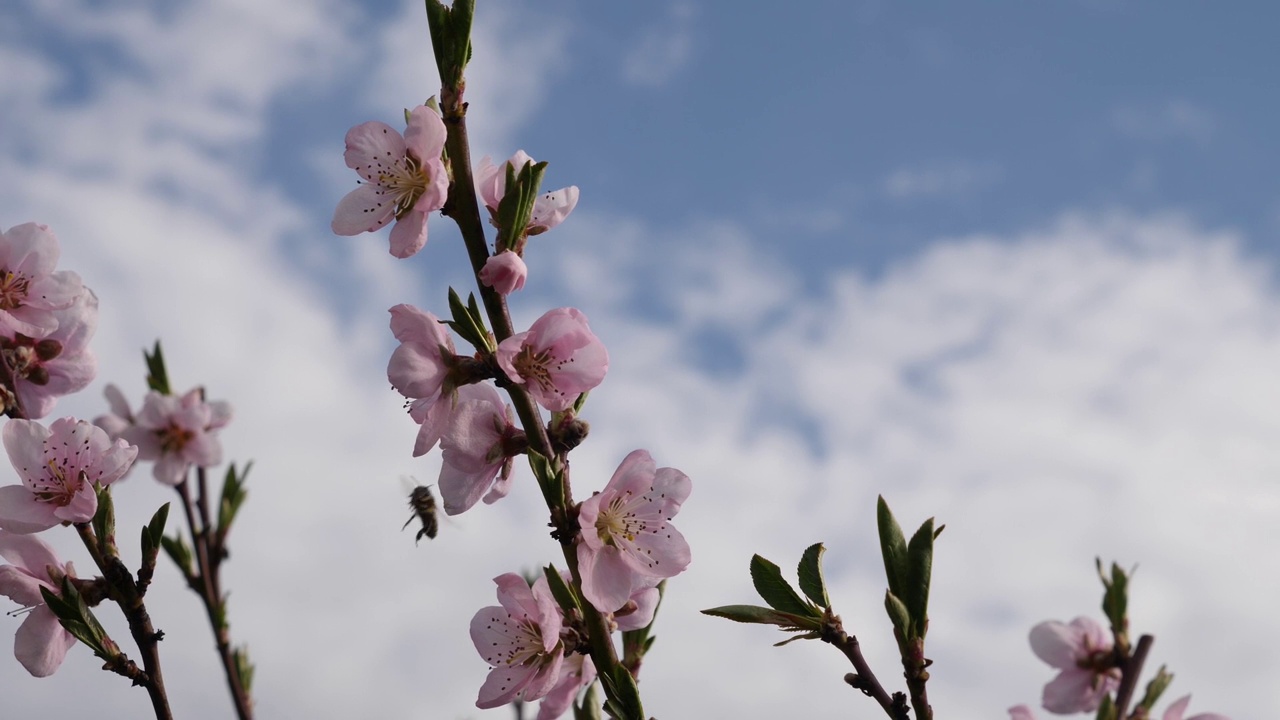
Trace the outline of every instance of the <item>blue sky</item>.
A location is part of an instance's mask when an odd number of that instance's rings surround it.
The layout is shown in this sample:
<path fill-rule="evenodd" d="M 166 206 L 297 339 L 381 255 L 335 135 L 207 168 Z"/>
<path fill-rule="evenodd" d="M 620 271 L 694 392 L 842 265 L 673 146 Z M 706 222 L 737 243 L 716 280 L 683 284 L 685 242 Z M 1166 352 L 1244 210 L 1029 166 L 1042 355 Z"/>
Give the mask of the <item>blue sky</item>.
<path fill-rule="evenodd" d="M 574 454 L 577 489 L 599 489 L 625 453 L 640 446 L 693 477 L 695 491 L 676 522 L 692 544 L 695 564 L 671 588 L 642 688 L 656 717 L 835 717 L 875 710 L 842 685 L 842 658 L 824 646 L 769 647 L 770 633 L 698 616 L 697 609 L 751 599 L 746 561 L 756 551 L 788 567 L 810 542 L 825 540 L 834 602 L 884 678 L 895 676 L 874 542 L 873 499 L 883 492 L 907 525 L 933 515 L 947 524 L 935 569 L 931 698 L 941 713 L 964 720 L 1004 717 L 1008 705 L 1034 702 L 1052 673 L 1030 654 L 1025 633 L 1039 620 L 1099 614 L 1093 557 L 1140 565 L 1133 596 L 1135 629 L 1156 633 L 1155 657 L 1179 675 L 1169 700 L 1194 691 L 1191 712 L 1219 711 L 1237 720 L 1274 716 L 1276 661 L 1280 477 L 1280 295 L 1276 293 L 1280 191 L 1269 165 L 1276 152 L 1274 9 L 1187 3 L 797 3 L 481 2 L 468 90 L 476 154 L 505 158 L 519 147 L 550 164 L 547 186 L 579 185 L 583 199 L 567 223 L 529 243 L 530 284 L 512 300 L 518 325 L 557 305 L 580 306 L 611 351 L 610 375 L 589 405 L 592 438 Z M 334 205 L 356 180 L 340 159 L 346 128 L 372 118 L 390 122 L 437 90 L 420 4 L 337 0 L 138 2 L 45 0 L 0 9 L 0 227 L 44 221 L 62 238 L 64 267 L 79 271 L 101 300 L 98 382 L 55 412 L 90 417 L 102 412 L 105 381 L 142 397 L 140 349 L 162 336 L 176 386 L 203 384 L 238 410 L 224 437 L 229 457 L 256 460 L 250 499 L 228 567 L 233 627 L 259 661 L 258 697 L 263 717 L 508 717 L 472 707 L 486 669 L 465 635 L 471 613 L 494 600 L 491 577 L 555 559 L 535 490 L 525 474 L 505 501 L 446 521 L 437 541 L 413 547 L 398 477 L 435 478 L 439 458 L 410 458 L 414 430 L 384 378 L 392 343 L 385 309 L 403 301 L 442 311 L 446 286 L 466 287 L 462 249 L 447 221 L 433 221 L 426 250 L 407 262 L 390 258 L 385 235 L 335 239 L 327 229 Z M 165 631 L 166 674 L 181 717 L 221 718 L 229 712 L 195 599 L 162 569 L 151 612 Z M 121 717 L 143 711 L 145 699 L 78 648 L 53 680 L 34 681 L 0 651 L 0 694 L 15 716 L 78 717 L 86 693 Z M 139 524 L 172 495 L 139 472 L 117 492 L 123 523 Z M 88 565 L 69 537 L 50 538 L 70 559 Z"/>

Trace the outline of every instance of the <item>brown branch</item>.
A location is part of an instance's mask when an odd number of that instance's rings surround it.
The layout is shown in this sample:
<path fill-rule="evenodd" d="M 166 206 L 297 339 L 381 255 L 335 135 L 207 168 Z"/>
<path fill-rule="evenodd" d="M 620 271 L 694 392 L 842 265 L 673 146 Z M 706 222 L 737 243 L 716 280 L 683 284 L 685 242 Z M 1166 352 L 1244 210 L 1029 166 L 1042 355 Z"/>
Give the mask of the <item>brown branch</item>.
<path fill-rule="evenodd" d="M 890 718 L 894 720 L 909 720 L 904 703 L 891 697 L 879 681 L 861 653 L 860 644 L 856 637 L 848 634 L 844 631 L 839 617 L 831 614 L 828 610 L 828 616 L 824 621 L 821 637 L 822 640 L 838 648 L 850 661 L 856 671 L 845 676 L 846 682 L 866 695 L 875 699 Z"/>
<path fill-rule="evenodd" d="M 1122 676 L 1116 699 L 1116 713 L 1115 717 L 1119 720 L 1123 720 L 1138 684 L 1146 658 L 1154 641 L 1154 637 L 1150 635 L 1141 635 L 1132 655 L 1122 665 Z"/>
<path fill-rule="evenodd" d="M 109 597 L 120 607 L 128 622 L 129 627 L 143 661 L 143 676 L 133 675 L 133 683 L 142 685 L 148 692 L 157 720 L 174 720 L 168 703 L 162 675 L 157 644 L 164 634 L 155 630 L 131 573 L 119 558 L 112 542 L 99 543 L 88 523 L 76 523 L 75 527 L 82 541 L 107 581 Z"/>

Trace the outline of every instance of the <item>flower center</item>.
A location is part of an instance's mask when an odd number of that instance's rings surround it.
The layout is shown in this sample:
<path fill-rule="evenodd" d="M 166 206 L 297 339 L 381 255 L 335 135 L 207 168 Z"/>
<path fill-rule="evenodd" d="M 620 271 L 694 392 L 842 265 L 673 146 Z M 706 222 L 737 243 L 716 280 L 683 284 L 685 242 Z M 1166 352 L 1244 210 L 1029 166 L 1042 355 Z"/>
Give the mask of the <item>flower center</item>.
<path fill-rule="evenodd" d="M 0 271 L 0 309 L 11 310 L 22 307 L 29 291 L 30 279 L 6 268 Z"/>
<path fill-rule="evenodd" d="M 195 432 L 181 427 L 171 421 L 166 428 L 156 432 L 160 442 L 162 454 L 180 453 L 195 436 Z"/>
<path fill-rule="evenodd" d="M 545 391 L 555 391 L 549 367 L 552 359 L 549 350 L 538 353 L 529 345 L 524 345 L 513 359 L 513 364 L 519 374 L 526 382 L 535 384 Z"/>
<path fill-rule="evenodd" d="M 392 197 L 395 209 L 395 216 L 398 221 L 415 206 L 418 200 L 425 192 L 431 181 L 430 175 L 422 164 L 411 156 L 406 156 L 378 176 L 379 183 Z"/>
<path fill-rule="evenodd" d="M 602 508 L 597 518 L 596 528 L 601 541 L 607 544 L 616 546 L 621 539 L 633 543 L 638 535 L 647 528 L 647 523 L 639 517 L 627 507 L 627 502 L 630 498 L 630 492 L 623 496 L 615 498 L 606 506 Z"/>
<path fill-rule="evenodd" d="M 82 469 L 73 476 L 68 473 L 66 467 L 58 464 L 55 460 L 49 460 L 47 464 L 48 474 L 41 478 L 33 479 L 33 493 L 37 501 L 62 506 L 67 506 L 88 480 L 87 473 Z"/>

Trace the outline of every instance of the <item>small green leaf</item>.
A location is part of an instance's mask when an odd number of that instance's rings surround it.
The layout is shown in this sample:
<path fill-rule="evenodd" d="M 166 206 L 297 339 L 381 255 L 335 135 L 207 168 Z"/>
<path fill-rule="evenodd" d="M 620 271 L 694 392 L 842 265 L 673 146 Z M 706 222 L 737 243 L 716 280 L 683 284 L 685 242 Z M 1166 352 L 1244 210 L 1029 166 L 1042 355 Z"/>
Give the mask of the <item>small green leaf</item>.
<path fill-rule="evenodd" d="M 546 162 L 535 163 L 530 161 L 520 168 L 514 168 L 509 162 L 503 165 L 506 171 L 506 180 L 505 193 L 499 204 L 497 216 L 499 230 L 495 243 L 495 252 L 518 249 L 525 235 L 539 191 L 540 185 L 547 166 Z"/>
<path fill-rule="evenodd" d="M 927 631 L 927 609 L 931 578 L 931 572 L 934 532 L 933 519 L 929 518 L 912 537 L 907 548 L 907 573 L 903 591 L 906 595 L 902 599 L 908 609 L 913 624 L 911 636 L 915 638 L 924 638 Z"/>
<path fill-rule="evenodd" d="M 644 714 L 637 686 L 634 679 L 626 668 L 621 665 L 616 665 L 608 671 L 599 671 L 598 675 L 608 697 L 605 703 L 606 710 L 618 720 L 645 720 Z"/>
<path fill-rule="evenodd" d="M 702 614 L 725 618 L 736 622 L 752 624 L 765 624 L 774 625 L 786 630 L 796 629 L 813 630 L 820 628 L 820 620 L 805 616 L 800 616 L 763 607 L 748 605 L 730 605 L 702 610 Z"/>
<path fill-rule="evenodd" d="M 800 588 L 808 598 L 821 607 L 830 609 L 830 602 L 821 565 L 821 558 L 826 549 L 822 543 L 816 543 L 805 550 L 798 567 L 798 575 Z"/>
<path fill-rule="evenodd" d="M 1166 667 L 1162 665 L 1157 672 L 1155 677 L 1148 683 L 1143 697 L 1137 707 L 1146 711 L 1147 716 L 1151 716 L 1155 705 L 1161 696 L 1174 679 L 1174 675 L 1167 672 Z"/>
<path fill-rule="evenodd" d="M 170 503 L 166 503 L 158 509 L 149 523 L 142 528 L 141 536 L 142 562 L 142 567 L 153 566 L 163 540 L 165 526 L 170 507 Z"/>
<path fill-rule="evenodd" d="M 242 688 L 247 695 L 251 695 L 255 668 L 249 658 L 247 645 L 243 645 L 234 649 L 232 653 L 236 671 L 240 678 Z"/>
<path fill-rule="evenodd" d="M 887 589 L 885 597 L 885 607 L 897 634 L 905 638 L 909 637 L 910 621 L 910 614 L 905 604 L 895 595 Z"/>
<path fill-rule="evenodd" d="M 1117 720 L 1116 717 L 1117 710 L 1110 694 L 1105 694 L 1098 709 L 1095 720 Z"/>
<path fill-rule="evenodd" d="M 460 89 L 463 81 L 463 72 L 471 56 L 470 36 L 474 10 L 474 0 L 454 0 L 451 6 L 446 6 L 437 0 L 427 0 L 426 7 L 433 50 L 442 87 Z"/>
<path fill-rule="evenodd" d="M 765 602 L 777 610 L 803 617 L 821 618 L 821 613 L 802 598 L 783 577 L 778 566 L 759 555 L 753 555 L 750 566 L 750 572 L 755 588 Z"/>
<path fill-rule="evenodd" d="M 478 350 L 492 353 L 494 349 L 486 327 L 475 301 L 474 294 L 469 295 L 468 304 L 464 305 L 456 291 L 450 286 L 448 293 L 448 303 L 452 320 L 444 322 L 464 340 Z"/>
<path fill-rule="evenodd" d="M 234 463 L 229 466 L 224 478 L 219 504 L 217 527 L 220 538 L 225 538 L 241 507 L 247 498 L 247 492 L 245 488 L 245 481 L 253 463 L 248 461 L 238 473 Z"/>
<path fill-rule="evenodd" d="M 544 573 L 553 596 L 563 610 L 580 609 L 580 604 L 572 588 L 565 581 L 554 565 L 549 565 L 544 568 Z"/>
<path fill-rule="evenodd" d="M 114 506 L 112 500 L 109 486 L 94 486 L 97 496 L 98 508 L 92 520 L 92 524 L 99 546 L 104 553 L 108 553 L 110 545 L 114 542 L 115 526 Z"/>
<path fill-rule="evenodd" d="M 895 596 L 904 597 L 903 589 L 907 576 L 907 545 L 900 526 L 894 517 L 882 495 L 877 500 L 877 522 L 883 558 L 889 589 Z"/>
<path fill-rule="evenodd" d="M 48 587 L 41 585 L 40 591 L 46 605 L 66 630 L 92 650 L 96 655 L 104 660 L 110 660 L 119 653 L 118 647 L 109 637 L 89 608 L 69 577 L 63 576 L 59 594 L 54 593 Z"/>
<path fill-rule="evenodd" d="M 818 631 L 811 631 L 795 635 L 782 641 L 777 642 L 772 645 L 775 647 L 781 647 L 798 640 L 815 639 L 820 639 L 822 634 Z"/>
<path fill-rule="evenodd" d="M 148 373 L 146 380 L 149 388 L 163 395 L 172 395 L 160 343 L 157 338 L 152 354 L 143 349 L 144 359 Z"/>
<path fill-rule="evenodd" d="M 166 553 L 180 569 L 188 580 L 195 578 L 195 572 L 192 565 L 193 557 L 191 550 L 180 536 L 162 536 L 161 544 Z"/>

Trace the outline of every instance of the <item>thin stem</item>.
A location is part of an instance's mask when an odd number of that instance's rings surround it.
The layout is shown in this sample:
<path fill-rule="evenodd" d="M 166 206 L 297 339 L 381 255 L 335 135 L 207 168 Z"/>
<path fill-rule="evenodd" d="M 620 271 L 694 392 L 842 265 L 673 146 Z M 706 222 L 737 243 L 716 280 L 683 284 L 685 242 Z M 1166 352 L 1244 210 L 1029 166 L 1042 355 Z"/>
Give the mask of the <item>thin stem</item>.
<path fill-rule="evenodd" d="M 1116 698 L 1116 718 L 1123 720 L 1138 684 L 1146 658 L 1154 641 L 1154 637 L 1150 635 L 1141 635 L 1133 653 L 1122 667 L 1122 677 Z"/>
<path fill-rule="evenodd" d="M 472 174 L 466 118 L 467 105 L 463 100 L 465 81 L 459 80 L 455 85 L 445 74 L 446 63 L 441 60 L 441 48 L 435 47 L 441 83 L 440 108 L 447 133 L 445 146 L 451 175 L 447 201 L 442 211 L 457 224 L 465 245 L 479 292 L 496 341 L 500 343 L 514 333 L 505 297 L 479 280 L 479 274 L 490 257 Z M 567 476 L 567 463 L 564 456 L 553 451 L 541 413 L 532 397 L 521 386 L 508 384 L 505 388 L 527 437 L 531 449 L 549 460 L 553 472 Z M 584 603 L 583 612 L 590 642 L 592 659 L 600 672 L 611 672 L 618 662 L 607 619 L 589 603 Z M 552 519 L 564 517 L 574 503 L 566 488 L 562 493 L 551 492 L 542 478 L 538 478 Z M 561 546 L 574 586 L 581 588 L 581 580 L 573 537 L 560 537 Z M 439 32 L 449 33 L 451 29 L 432 26 L 433 39 Z M 436 15 L 428 10 L 429 22 L 436 23 Z"/>
<path fill-rule="evenodd" d="M 197 467 L 197 499 L 193 506 L 186 479 L 177 486 L 191 535 L 197 560 L 199 578 L 188 578 L 188 584 L 201 599 L 214 634 L 216 647 L 239 720 L 252 720 L 253 714 L 251 699 L 245 689 L 231 645 L 229 632 L 225 620 L 225 607 L 220 589 L 219 570 L 223 549 L 217 545 L 209 528 L 206 470 Z"/>
<path fill-rule="evenodd" d="M 834 626 L 829 630 L 824 629 L 822 639 L 838 648 L 849 659 L 855 670 L 852 678 L 846 678 L 853 686 L 877 701 L 889 717 L 895 720 L 910 720 L 903 708 L 894 701 L 878 680 L 860 651 L 860 644 L 856 637 L 848 634 L 840 626 L 838 618 L 834 618 Z"/>
<path fill-rule="evenodd" d="M 174 720 L 168 703 L 162 675 L 158 650 L 158 643 L 164 633 L 157 632 L 154 627 L 129 570 L 117 556 L 114 548 L 108 543 L 100 545 L 88 523 L 76 523 L 75 527 L 82 541 L 107 581 L 109 596 L 121 609 L 127 619 L 130 630 L 143 661 L 144 678 L 137 678 L 148 692 L 157 720 Z"/>

